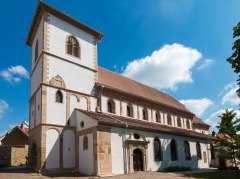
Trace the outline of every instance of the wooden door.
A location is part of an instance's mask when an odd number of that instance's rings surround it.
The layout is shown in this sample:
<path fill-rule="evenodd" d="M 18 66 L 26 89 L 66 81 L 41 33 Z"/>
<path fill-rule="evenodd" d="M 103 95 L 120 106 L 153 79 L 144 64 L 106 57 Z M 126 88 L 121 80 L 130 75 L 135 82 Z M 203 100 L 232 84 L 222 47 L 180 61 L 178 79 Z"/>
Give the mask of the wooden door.
<path fill-rule="evenodd" d="M 134 171 L 143 171 L 143 162 L 142 151 L 139 149 L 135 149 L 133 152 L 133 159 Z"/>

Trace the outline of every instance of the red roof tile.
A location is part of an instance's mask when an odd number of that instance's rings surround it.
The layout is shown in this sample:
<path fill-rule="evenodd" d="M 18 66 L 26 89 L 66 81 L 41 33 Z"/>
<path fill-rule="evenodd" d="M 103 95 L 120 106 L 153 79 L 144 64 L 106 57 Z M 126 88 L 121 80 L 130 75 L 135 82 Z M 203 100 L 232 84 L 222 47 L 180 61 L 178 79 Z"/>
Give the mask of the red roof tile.
<path fill-rule="evenodd" d="M 146 99 L 146 100 L 150 100 L 164 105 L 172 107 L 176 109 L 190 113 L 186 107 L 178 101 L 176 100 L 171 96 L 163 92 L 162 92 L 150 87 L 138 82 L 126 77 L 110 71 L 101 67 L 98 67 L 98 84 L 99 84 L 119 90 L 129 94 L 136 95 L 139 97 L 142 97 Z"/>
<path fill-rule="evenodd" d="M 201 120 L 201 119 L 195 116 L 193 118 L 193 125 L 200 125 L 208 127 L 212 127 Z"/>
<path fill-rule="evenodd" d="M 78 111 L 79 111 L 88 116 L 98 121 L 99 123 L 100 124 L 114 126 L 122 127 L 126 127 L 126 123 L 128 126 L 128 128 L 136 128 L 140 130 L 152 131 L 176 135 L 193 137 L 202 138 L 211 138 L 211 136 L 202 134 L 191 130 L 181 129 L 182 128 L 173 127 L 157 123 L 141 120 L 125 117 L 109 114 L 103 113 L 99 113 L 88 111 L 78 109 Z"/>

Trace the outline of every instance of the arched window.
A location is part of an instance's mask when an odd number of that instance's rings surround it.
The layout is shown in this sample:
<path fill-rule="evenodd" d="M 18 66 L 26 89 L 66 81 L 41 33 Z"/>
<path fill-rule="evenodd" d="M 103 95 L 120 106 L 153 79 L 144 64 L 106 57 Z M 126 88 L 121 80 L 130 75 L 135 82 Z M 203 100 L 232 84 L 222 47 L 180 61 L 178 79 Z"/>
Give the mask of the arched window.
<path fill-rule="evenodd" d="M 185 140 L 184 145 L 185 159 L 187 160 L 191 160 L 191 156 L 189 143 L 190 142 L 186 141 Z"/>
<path fill-rule="evenodd" d="M 157 138 L 155 138 L 154 141 L 154 157 L 155 161 L 161 161 L 162 160 L 162 156 L 161 143 L 159 139 Z"/>
<path fill-rule="evenodd" d="M 211 143 L 210 147 L 211 155 L 211 159 L 214 160 L 215 160 L 215 153 L 213 145 Z"/>
<path fill-rule="evenodd" d="M 132 105 L 128 104 L 127 107 L 127 116 L 132 117 L 133 117 L 133 109 Z"/>
<path fill-rule="evenodd" d="M 80 48 L 78 40 L 73 36 L 69 36 L 67 39 L 66 44 L 66 50 L 67 54 L 77 57 L 80 57 Z"/>
<path fill-rule="evenodd" d="M 142 112 L 142 117 L 144 120 L 148 120 L 148 113 L 147 109 L 143 109 Z"/>
<path fill-rule="evenodd" d="M 83 138 L 83 150 L 88 150 L 88 138 L 89 137 L 85 136 Z"/>
<path fill-rule="evenodd" d="M 187 129 L 190 129 L 190 122 L 187 118 L 186 123 L 186 125 Z"/>
<path fill-rule="evenodd" d="M 156 112 L 156 122 L 161 123 L 160 113 L 158 112 Z"/>
<path fill-rule="evenodd" d="M 109 99 L 107 103 L 108 111 L 110 113 L 115 113 L 115 104 L 113 100 L 111 99 Z"/>
<path fill-rule="evenodd" d="M 38 57 L 38 40 L 36 41 L 35 50 L 35 63 L 37 61 Z"/>
<path fill-rule="evenodd" d="M 178 160 L 177 148 L 176 141 L 173 139 L 172 139 L 170 144 L 171 156 L 171 160 Z"/>
<path fill-rule="evenodd" d="M 201 147 L 198 141 L 196 144 L 196 151 L 198 159 L 202 159 L 201 151 Z"/>
<path fill-rule="evenodd" d="M 172 125 L 172 122 L 170 114 L 168 114 L 167 119 L 167 123 L 168 125 Z"/>
<path fill-rule="evenodd" d="M 59 89 L 56 93 L 56 102 L 61 103 L 63 103 L 63 95 L 61 91 Z"/>
<path fill-rule="evenodd" d="M 179 116 L 177 119 L 177 123 L 178 127 L 182 127 L 181 120 L 181 118 Z"/>

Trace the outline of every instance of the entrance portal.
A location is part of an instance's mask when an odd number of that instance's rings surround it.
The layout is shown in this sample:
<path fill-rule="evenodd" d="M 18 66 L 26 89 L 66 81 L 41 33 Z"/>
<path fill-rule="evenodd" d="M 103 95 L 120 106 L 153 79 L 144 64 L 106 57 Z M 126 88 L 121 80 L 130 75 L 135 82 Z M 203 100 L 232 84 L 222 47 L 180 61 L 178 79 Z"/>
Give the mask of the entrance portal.
<path fill-rule="evenodd" d="M 143 171 L 143 157 L 142 152 L 141 150 L 137 148 L 137 150 L 136 148 L 133 152 L 133 163 L 134 171 Z"/>

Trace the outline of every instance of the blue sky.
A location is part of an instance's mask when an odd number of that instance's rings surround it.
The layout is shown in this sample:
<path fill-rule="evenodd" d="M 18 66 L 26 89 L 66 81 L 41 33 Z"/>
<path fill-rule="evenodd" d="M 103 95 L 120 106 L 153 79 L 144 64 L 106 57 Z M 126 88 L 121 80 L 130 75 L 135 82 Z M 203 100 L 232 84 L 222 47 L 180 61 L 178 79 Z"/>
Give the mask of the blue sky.
<path fill-rule="evenodd" d="M 127 76 L 168 93 L 183 103 L 193 112 L 197 113 L 199 117 L 211 124 L 216 124 L 218 115 L 225 109 L 229 108 L 238 109 L 239 100 L 235 93 L 236 86 L 235 81 L 237 77 L 233 72 L 226 60 L 232 53 L 231 48 L 233 42 L 232 29 L 240 20 L 240 0 L 234 0 L 229 1 L 223 0 L 150 0 L 91 0 L 87 1 L 79 0 L 45 0 L 45 2 L 66 13 L 84 23 L 102 32 L 104 36 L 98 47 L 99 65 L 116 72 Z M 29 99 L 29 77 L 31 49 L 25 45 L 26 38 L 38 0 L 21 1 L 17 0 L 2 1 L 0 14 L 2 26 L 0 31 L 2 35 L 0 73 L 0 136 L 12 126 L 28 119 Z"/>

